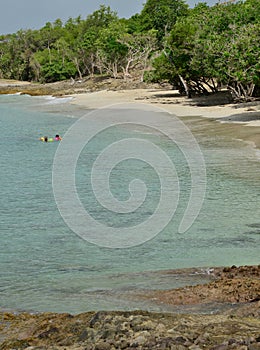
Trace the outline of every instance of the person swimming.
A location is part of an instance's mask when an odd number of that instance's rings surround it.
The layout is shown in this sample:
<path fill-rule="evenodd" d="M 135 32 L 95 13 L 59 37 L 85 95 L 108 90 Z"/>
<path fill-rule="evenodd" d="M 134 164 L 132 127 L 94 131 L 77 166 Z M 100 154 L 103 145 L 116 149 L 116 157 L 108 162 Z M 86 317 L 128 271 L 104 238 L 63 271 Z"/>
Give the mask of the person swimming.
<path fill-rule="evenodd" d="M 50 142 L 57 141 L 61 141 L 62 139 L 59 134 L 56 134 L 55 137 L 46 137 L 48 136 L 40 137 L 39 139 L 44 142 Z"/>
<path fill-rule="evenodd" d="M 61 141 L 62 139 L 59 134 L 56 134 L 55 137 L 56 142 L 57 141 Z"/>

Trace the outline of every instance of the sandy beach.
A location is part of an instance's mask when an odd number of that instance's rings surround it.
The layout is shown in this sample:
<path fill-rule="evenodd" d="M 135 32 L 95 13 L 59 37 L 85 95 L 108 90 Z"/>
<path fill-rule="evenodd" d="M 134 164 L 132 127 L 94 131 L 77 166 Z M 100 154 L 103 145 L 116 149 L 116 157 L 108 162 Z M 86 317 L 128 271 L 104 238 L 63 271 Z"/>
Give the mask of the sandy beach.
<path fill-rule="evenodd" d="M 72 95 L 73 99 L 72 103 L 92 109 L 97 108 L 102 108 L 111 104 L 124 103 L 136 103 L 134 102 L 156 104 L 157 106 L 177 115 L 178 116 L 200 116 L 210 118 L 221 118 L 228 117 L 234 114 L 252 114 L 252 113 L 260 110 L 260 102 L 258 106 L 250 108 L 250 105 L 238 108 L 240 105 L 232 104 L 200 107 L 196 105 L 196 101 L 200 101 L 197 99 L 193 100 L 178 95 L 178 91 L 174 90 L 146 89 L 134 89 L 132 90 L 117 90 L 119 91 L 104 90 L 88 93 L 84 93 Z M 260 116 L 257 120 L 248 122 L 244 121 L 247 125 L 260 126 Z"/>
<path fill-rule="evenodd" d="M 156 84 L 149 85 L 139 82 L 127 81 L 123 81 L 112 79 L 99 80 L 91 79 L 84 82 L 72 84 L 68 81 L 45 84 L 35 84 L 28 82 L 3 79 L 0 79 L 0 94 L 12 94 L 14 93 L 27 94 L 34 96 L 49 95 L 60 97 L 69 96 L 73 97 L 72 103 L 88 109 L 103 108 L 110 105 L 120 103 L 146 103 L 155 105 L 179 117 L 186 116 L 198 116 L 210 119 L 220 119 L 226 123 L 234 123 L 251 127 L 260 127 L 260 101 L 241 104 L 232 104 L 226 91 L 222 91 L 214 95 L 189 99 L 179 95 L 178 90 L 173 90 L 169 87 L 163 88 Z M 260 143 L 258 135 L 259 129 L 252 133 L 252 128 L 246 128 L 242 134 L 244 138 L 253 133 L 256 135 L 253 138 L 258 148 Z"/>
<path fill-rule="evenodd" d="M 132 90 L 117 90 L 119 91 L 104 90 L 88 93 L 72 95 L 73 99 L 71 103 L 89 109 L 103 108 L 110 105 L 122 103 L 140 103 L 151 104 L 167 111 L 179 117 L 199 117 L 218 121 L 220 125 L 215 124 L 217 128 L 216 132 L 222 132 L 231 137 L 243 140 L 247 142 L 252 143 L 258 148 L 260 148 L 260 104 L 254 106 L 246 105 L 227 104 L 210 106 L 198 106 L 196 101 L 178 96 L 178 92 L 173 90 L 145 89 L 136 89 Z M 210 127 L 212 128 L 212 123 Z"/>

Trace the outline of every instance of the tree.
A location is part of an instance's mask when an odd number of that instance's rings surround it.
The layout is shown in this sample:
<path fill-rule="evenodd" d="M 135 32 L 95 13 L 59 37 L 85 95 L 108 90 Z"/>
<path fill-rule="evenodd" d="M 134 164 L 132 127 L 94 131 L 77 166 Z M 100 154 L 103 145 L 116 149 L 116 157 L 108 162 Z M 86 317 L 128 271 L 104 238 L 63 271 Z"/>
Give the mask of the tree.
<path fill-rule="evenodd" d="M 159 82 L 167 80 L 176 88 L 190 96 L 194 94 L 206 94 L 217 91 L 218 87 L 224 85 L 230 89 L 237 100 L 248 100 L 260 93 L 259 71 L 260 13 L 260 0 L 229 1 L 210 7 L 201 2 L 191 10 L 183 0 L 147 0 L 140 14 L 136 14 L 129 19 L 119 19 L 116 13 L 104 5 L 84 20 L 79 17 L 75 19 L 69 18 L 64 26 L 59 18 L 53 23 L 48 22 L 41 30 L 21 30 L 14 34 L 0 36 L 0 76 L 6 78 L 47 82 L 73 77 L 82 79 L 86 75 L 91 76 L 105 73 L 115 78 L 123 75 L 125 79 L 135 71 L 140 75 L 141 80 L 146 79 Z"/>
<path fill-rule="evenodd" d="M 259 43 L 260 39 L 259 30 L 260 7 L 258 2 L 254 0 L 249 0 L 242 3 L 234 3 L 220 4 L 210 7 L 204 4 L 200 4 L 190 11 L 188 16 L 180 18 L 176 21 L 170 34 L 165 42 L 163 51 L 170 64 L 160 68 L 159 62 L 165 61 L 162 55 L 155 60 L 154 65 L 157 79 L 163 79 L 167 76 L 170 82 L 188 95 L 214 92 L 218 91 L 218 87 L 225 84 L 231 90 L 237 99 L 248 99 L 258 90 L 259 82 Z M 249 17 L 253 23 L 250 24 Z M 169 67 L 169 70 L 164 67 Z"/>
<path fill-rule="evenodd" d="M 91 15 L 87 16 L 86 20 L 83 23 L 82 27 L 82 31 L 85 32 L 90 28 L 94 28 L 98 31 L 108 26 L 113 22 L 118 20 L 118 18 L 117 13 L 111 10 L 110 6 L 107 6 L 101 5 L 99 9 L 93 12 Z"/>
<path fill-rule="evenodd" d="M 145 33 L 139 33 L 127 34 L 123 35 L 119 41 L 127 47 L 127 50 L 125 58 L 125 66 L 123 67 L 124 77 L 130 76 L 130 69 L 138 68 L 141 73 L 140 80 L 143 81 L 144 73 L 147 67 L 148 61 L 150 55 L 157 47 L 157 42 L 156 37 L 157 31 L 152 30 Z"/>
<path fill-rule="evenodd" d="M 126 55 L 128 50 L 126 45 L 119 40 L 126 31 L 125 25 L 118 21 L 110 23 L 108 27 L 101 30 L 99 37 L 96 42 L 97 48 L 97 57 L 98 61 L 97 63 L 100 73 L 105 72 L 115 78 L 117 78 L 120 71 L 120 68 L 124 66 Z"/>
<path fill-rule="evenodd" d="M 228 89 L 230 89 L 234 96 L 235 100 L 249 101 L 260 86 L 260 52 L 259 48 L 260 30 L 260 24 L 250 24 L 240 27 L 234 28 L 233 34 L 230 38 L 230 40 L 225 40 L 224 42 L 220 40 L 215 44 L 216 60 L 215 65 L 219 80 L 226 84 Z"/>
<path fill-rule="evenodd" d="M 251 98 L 259 85 L 259 48 L 260 34 L 259 30 L 260 6 L 258 1 L 253 0 L 249 0 L 242 3 L 229 3 L 215 6 L 207 10 L 207 24 L 197 32 L 196 45 L 194 46 L 193 55 L 191 62 L 191 66 L 196 68 L 201 73 L 205 72 L 206 76 L 211 77 L 218 80 L 221 85 L 225 85 L 230 89 L 237 100 L 247 100 Z M 199 20 L 201 15 L 197 14 Z"/>
<path fill-rule="evenodd" d="M 184 16 L 188 15 L 188 6 L 184 0 L 147 0 L 140 15 L 140 21 L 144 32 L 153 29 L 157 30 L 157 35 L 159 42 L 171 31 L 178 18 Z"/>

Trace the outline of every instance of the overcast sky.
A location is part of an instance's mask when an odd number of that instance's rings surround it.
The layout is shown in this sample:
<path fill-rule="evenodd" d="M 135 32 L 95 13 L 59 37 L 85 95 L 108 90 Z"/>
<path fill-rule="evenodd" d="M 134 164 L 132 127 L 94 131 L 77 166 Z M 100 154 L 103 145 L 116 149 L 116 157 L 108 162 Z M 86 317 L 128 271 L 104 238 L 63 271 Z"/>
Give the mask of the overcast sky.
<path fill-rule="evenodd" d="M 70 17 L 75 18 L 80 15 L 84 19 L 90 14 L 99 9 L 100 5 L 110 6 L 112 10 L 117 12 L 120 18 L 124 17 L 127 18 L 131 17 L 133 14 L 140 13 L 146 0 L 0 0 L 0 34 L 14 33 L 20 29 L 38 29 L 44 26 L 46 22 L 53 22 L 59 17 L 64 23 Z M 215 4 L 218 0 L 186 0 L 187 4 L 192 7 L 199 2 L 205 2 L 209 5 Z"/>

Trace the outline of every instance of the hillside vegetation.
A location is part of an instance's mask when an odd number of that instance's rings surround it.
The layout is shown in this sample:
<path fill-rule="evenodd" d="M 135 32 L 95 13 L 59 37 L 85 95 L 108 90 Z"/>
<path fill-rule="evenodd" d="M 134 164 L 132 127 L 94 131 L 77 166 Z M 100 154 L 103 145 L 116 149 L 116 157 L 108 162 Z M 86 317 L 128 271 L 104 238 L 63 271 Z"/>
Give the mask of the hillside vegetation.
<path fill-rule="evenodd" d="M 117 13 L 103 5 L 97 10 L 85 18 L 69 18 L 64 24 L 59 18 L 53 23 L 48 23 L 40 30 L 20 30 L 16 33 L 0 36 L 0 78 L 43 83 L 49 83 L 69 79 L 73 82 L 96 77 L 107 77 L 128 80 L 133 76 L 142 82 L 159 83 L 169 83 L 176 89 L 190 97 L 199 94 L 207 94 L 215 92 L 224 87 L 231 91 L 234 99 L 248 101 L 260 96 L 260 0 L 231 1 L 210 7 L 202 2 L 192 9 L 182 0 L 147 0 L 141 12 L 128 19 L 118 17 Z"/>

